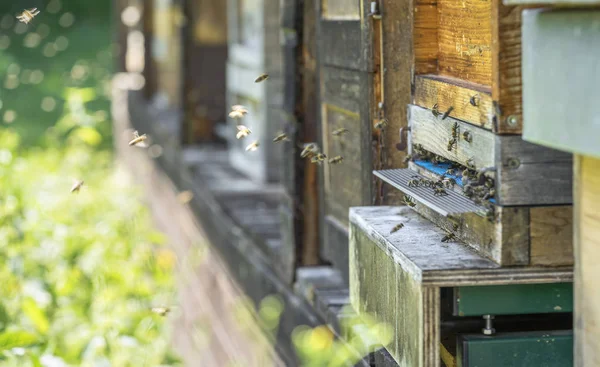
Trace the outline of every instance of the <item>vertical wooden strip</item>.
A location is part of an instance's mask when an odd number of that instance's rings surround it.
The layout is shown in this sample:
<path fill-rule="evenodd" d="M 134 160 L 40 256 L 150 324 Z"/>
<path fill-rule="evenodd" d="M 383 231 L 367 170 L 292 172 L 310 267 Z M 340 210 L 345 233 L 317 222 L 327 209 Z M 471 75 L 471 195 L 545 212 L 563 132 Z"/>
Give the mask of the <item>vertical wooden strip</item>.
<path fill-rule="evenodd" d="M 585 339 L 585 331 L 583 327 L 586 315 L 579 311 L 583 309 L 584 299 L 583 294 L 581 290 L 582 272 L 581 266 L 575 266 L 573 270 L 574 276 L 573 282 L 574 286 L 573 294 L 574 300 L 573 325 L 574 333 L 574 367 L 584 367 L 584 353 L 583 342 Z M 581 193 L 582 180 L 581 168 L 583 156 L 579 155 L 574 155 L 573 184 L 573 248 L 574 262 L 581 265 L 581 242 L 580 238 L 581 226 L 581 217 L 580 212 L 582 200 Z"/>
<path fill-rule="evenodd" d="M 436 287 L 424 287 L 423 290 L 423 334 L 423 367 L 438 367 L 440 363 L 440 288 Z"/>
<path fill-rule="evenodd" d="M 496 228 L 497 242 L 502 244 L 499 264 L 526 265 L 529 263 L 529 208 L 525 207 L 496 207 Z"/>
<path fill-rule="evenodd" d="M 502 0 L 492 0 L 492 68 L 493 72 L 492 87 L 492 97 L 497 106 L 495 113 L 495 132 L 502 134 L 520 134 L 522 130 L 521 62 L 521 12 L 524 7 L 503 5 Z"/>

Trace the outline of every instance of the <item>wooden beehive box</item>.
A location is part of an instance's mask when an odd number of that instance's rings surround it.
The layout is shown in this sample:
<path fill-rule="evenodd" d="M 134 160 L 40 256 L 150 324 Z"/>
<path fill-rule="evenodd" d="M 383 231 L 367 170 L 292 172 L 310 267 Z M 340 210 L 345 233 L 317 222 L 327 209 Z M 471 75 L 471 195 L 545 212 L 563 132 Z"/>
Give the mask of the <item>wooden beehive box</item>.
<path fill-rule="evenodd" d="M 417 211 L 443 228 L 454 233 L 458 238 L 501 265 L 572 265 L 572 155 L 522 141 L 521 64 L 521 6 L 505 6 L 498 0 L 456 2 L 451 0 L 434 2 L 419 1 L 415 3 L 413 36 L 414 66 L 412 102 L 408 109 L 410 169 L 434 181 L 444 178 L 453 178 L 457 183 L 451 190 L 464 196 L 464 190 L 478 190 L 478 194 L 467 195 L 484 210 L 458 213 L 450 216 L 425 203 L 413 199 Z M 403 192 L 412 197 L 410 189 Z"/>
<path fill-rule="evenodd" d="M 229 119 L 229 128 L 230 160 L 233 166 L 258 182 L 274 182 L 280 179 L 281 146 L 271 142 L 276 133 L 283 128 L 281 112 L 283 101 L 282 50 L 280 43 L 279 14 L 279 0 L 228 0 L 228 34 L 229 42 L 227 73 L 227 107 L 237 104 L 245 105 L 250 112 L 241 120 Z M 241 141 L 235 138 L 237 123 L 248 126 L 252 131 L 251 135 Z M 245 147 L 255 140 L 259 141 L 260 147 L 256 152 L 245 152 Z M 255 83 L 255 78 L 264 73 L 269 74 L 269 79 L 261 83 Z"/>

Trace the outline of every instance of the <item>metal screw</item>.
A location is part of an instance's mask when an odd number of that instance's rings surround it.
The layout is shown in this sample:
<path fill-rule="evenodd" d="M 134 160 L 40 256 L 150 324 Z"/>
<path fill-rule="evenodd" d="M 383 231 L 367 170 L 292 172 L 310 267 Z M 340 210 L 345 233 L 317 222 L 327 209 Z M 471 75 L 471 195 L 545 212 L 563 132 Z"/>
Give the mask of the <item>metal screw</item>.
<path fill-rule="evenodd" d="M 516 127 L 517 126 L 519 121 L 517 116 L 513 115 L 509 115 L 506 119 L 506 124 L 512 127 Z"/>
<path fill-rule="evenodd" d="M 506 165 L 511 169 L 515 169 L 519 167 L 520 166 L 520 162 L 519 159 L 515 158 L 508 158 L 506 162 Z"/>
<path fill-rule="evenodd" d="M 492 326 L 492 321 L 495 317 L 492 315 L 483 315 L 483 319 L 485 320 L 485 328 L 482 329 L 482 333 L 485 335 L 491 335 L 495 334 L 496 331 L 495 330 Z"/>

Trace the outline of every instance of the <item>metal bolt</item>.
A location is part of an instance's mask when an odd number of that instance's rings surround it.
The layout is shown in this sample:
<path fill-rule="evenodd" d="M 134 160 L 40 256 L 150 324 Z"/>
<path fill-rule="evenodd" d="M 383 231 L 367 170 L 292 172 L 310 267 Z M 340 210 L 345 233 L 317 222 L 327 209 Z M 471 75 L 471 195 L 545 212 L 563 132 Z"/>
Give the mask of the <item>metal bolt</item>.
<path fill-rule="evenodd" d="M 519 121 L 517 116 L 513 115 L 509 115 L 506 119 L 506 124 L 512 127 L 516 127 L 517 126 Z"/>
<path fill-rule="evenodd" d="M 496 331 L 495 330 L 492 326 L 493 326 L 492 321 L 495 317 L 492 315 L 483 315 L 483 319 L 485 320 L 485 328 L 482 329 L 482 333 L 485 335 L 491 335 L 495 334 Z"/>
<path fill-rule="evenodd" d="M 516 169 L 520 166 L 520 162 L 519 159 L 515 158 L 508 158 L 506 162 L 506 165 L 511 169 Z"/>

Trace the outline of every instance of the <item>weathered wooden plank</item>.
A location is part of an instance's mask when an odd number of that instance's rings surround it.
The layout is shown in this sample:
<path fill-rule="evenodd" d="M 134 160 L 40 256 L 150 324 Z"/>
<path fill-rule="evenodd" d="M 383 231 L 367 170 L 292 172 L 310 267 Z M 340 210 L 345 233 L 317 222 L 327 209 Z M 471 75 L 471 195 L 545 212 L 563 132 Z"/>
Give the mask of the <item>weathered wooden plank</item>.
<path fill-rule="evenodd" d="M 521 13 L 524 8 L 517 6 L 506 6 L 502 4 L 502 0 L 491 0 L 492 6 L 491 16 L 492 22 L 492 67 L 494 71 L 492 83 L 492 99 L 497 103 L 495 132 L 502 134 L 520 134 L 523 126 L 521 88 Z"/>
<path fill-rule="evenodd" d="M 432 75 L 424 75 L 420 76 L 415 76 L 415 87 L 413 104 L 421 107 L 430 109 L 437 103 L 439 111 L 447 111 L 449 107 L 453 107 L 452 116 L 457 119 L 480 127 L 487 130 L 492 130 L 493 106 L 491 95 L 491 89 L 487 88 L 480 88 L 480 85 L 460 83 L 460 80 L 439 77 Z"/>
<path fill-rule="evenodd" d="M 544 4 L 553 5 L 575 6 L 588 5 L 595 5 L 600 4 L 600 1 L 596 0 L 503 0 L 503 5 L 546 5 Z"/>
<path fill-rule="evenodd" d="M 397 149 L 398 137 L 398 132 L 400 128 L 408 126 L 407 111 L 407 106 L 411 101 L 411 87 L 414 52 L 410 46 L 413 42 L 412 36 L 417 34 L 413 30 L 413 5 L 405 1 L 385 0 L 380 2 L 382 17 L 382 30 L 383 94 L 385 118 L 389 120 L 389 125 L 383 134 L 385 161 L 383 166 L 397 168 L 405 165 L 404 160 L 406 153 Z M 396 190 L 384 191 L 384 204 L 400 204 L 401 198 Z"/>
<path fill-rule="evenodd" d="M 327 19 L 344 20 L 356 20 L 360 19 L 360 5 L 359 1 L 353 0 L 320 0 L 322 5 L 322 14 L 323 18 Z"/>
<path fill-rule="evenodd" d="M 583 10 L 551 11 L 527 10 L 523 12 L 523 112 L 526 123 L 523 128 L 523 139 L 536 143 L 571 152 L 600 157 L 600 146 L 598 142 L 600 128 L 596 106 L 598 85 L 600 81 L 600 71 L 598 67 L 598 50 L 600 50 L 600 40 L 596 26 L 600 20 L 600 11 Z M 555 70 L 565 70 L 559 73 Z"/>
<path fill-rule="evenodd" d="M 513 207 L 502 207 L 496 206 L 496 220 L 495 218 L 496 238 L 497 242 L 503 244 L 500 250 L 501 252 L 498 257 L 514 264 L 529 264 L 529 246 L 530 238 L 527 223 L 529 223 L 529 211 L 527 208 Z"/>
<path fill-rule="evenodd" d="M 414 74 L 425 74 L 436 73 L 438 69 L 438 54 L 439 50 L 438 43 L 438 13 L 436 3 L 419 2 L 415 3 L 414 12 L 414 42 L 413 50 L 415 63 L 414 68 Z M 401 23 L 406 22 L 406 24 L 411 24 L 403 19 Z M 407 44 L 405 49 L 410 49 Z"/>
<path fill-rule="evenodd" d="M 496 136 L 495 151 L 495 165 L 497 169 L 496 180 L 496 200 L 501 205 L 537 205 L 570 204 L 572 200 L 572 155 L 570 154 L 526 142 L 519 136 Z"/>
<path fill-rule="evenodd" d="M 544 206 L 542 207 L 531 207 L 530 212 L 530 264 L 535 265 L 552 266 L 573 265 L 573 210 L 572 206 L 564 206 L 548 207 Z"/>
<path fill-rule="evenodd" d="M 427 150 L 448 159 L 466 166 L 467 160 L 471 160 L 477 169 L 494 166 L 494 136 L 491 132 L 463 122 L 450 117 L 442 120 L 441 116 L 437 117 L 433 115 L 431 111 L 417 106 L 411 105 L 409 108 L 409 123 L 411 127 L 411 137 L 412 145 L 420 144 Z M 466 131 L 470 132 L 473 141 L 468 142 L 461 138 L 458 139 L 451 151 L 447 149 L 448 143 L 452 137 L 452 129 L 455 123 L 458 124 L 460 135 Z"/>
<path fill-rule="evenodd" d="M 324 66 L 322 64 L 321 69 L 321 99 L 326 103 L 355 114 L 359 114 L 361 104 L 369 102 L 362 99 L 364 92 L 361 77 L 361 73 L 356 71 Z"/>
<path fill-rule="evenodd" d="M 575 366 L 580 367 L 600 364 L 600 351 L 597 346 L 600 341 L 600 313 L 600 293 L 597 286 L 597 281 L 600 276 L 600 269 L 597 265 L 597 260 L 600 255 L 600 215 L 598 211 L 598 206 L 600 202 L 600 159 L 584 156 L 578 156 L 576 166 L 575 217 L 575 260 L 577 273 L 575 279 L 575 314 L 574 324 L 576 339 Z"/>
<path fill-rule="evenodd" d="M 325 53 L 321 55 L 323 65 L 349 69 L 366 71 L 366 61 L 363 56 L 361 50 L 361 44 L 360 21 L 349 20 L 345 21 L 321 21 L 322 37 L 320 40 L 321 46 Z"/>
<path fill-rule="evenodd" d="M 459 2 L 451 0 L 442 0 L 437 2 L 438 14 L 438 41 L 439 45 L 438 70 L 441 75 L 446 75 L 489 86 L 492 82 L 492 39 L 490 14 L 491 14 L 492 1 L 470 0 Z"/>

